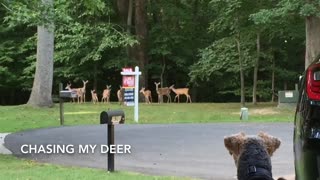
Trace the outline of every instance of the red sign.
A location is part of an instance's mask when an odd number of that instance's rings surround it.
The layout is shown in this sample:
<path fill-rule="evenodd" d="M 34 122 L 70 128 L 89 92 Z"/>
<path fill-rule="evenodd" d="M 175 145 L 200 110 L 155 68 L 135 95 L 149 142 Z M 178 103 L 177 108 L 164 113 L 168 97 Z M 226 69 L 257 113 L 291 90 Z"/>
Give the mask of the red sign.
<path fill-rule="evenodd" d="M 135 77 L 133 76 L 123 76 L 122 83 L 122 87 L 125 88 L 134 88 L 135 86 Z"/>
<path fill-rule="evenodd" d="M 122 68 L 122 72 L 133 72 L 133 69 L 130 67 L 126 67 L 128 68 Z"/>

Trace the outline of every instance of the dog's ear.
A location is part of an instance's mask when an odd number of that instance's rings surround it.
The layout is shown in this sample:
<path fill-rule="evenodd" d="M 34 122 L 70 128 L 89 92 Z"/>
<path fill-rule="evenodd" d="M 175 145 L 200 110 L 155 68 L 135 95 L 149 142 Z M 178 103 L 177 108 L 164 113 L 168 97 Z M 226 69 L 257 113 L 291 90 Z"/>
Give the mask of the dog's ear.
<path fill-rule="evenodd" d="M 230 155 L 234 155 L 238 156 L 240 153 L 240 149 L 243 143 L 244 143 L 245 137 L 245 133 L 242 132 L 240 133 L 233 135 L 225 137 L 224 138 L 224 142 L 225 146 L 228 150 L 230 154 Z"/>
<path fill-rule="evenodd" d="M 270 156 L 270 158 L 273 154 L 279 147 L 281 143 L 280 139 L 279 139 L 264 132 L 259 132 L 258 136 L 262 139 Z"/>

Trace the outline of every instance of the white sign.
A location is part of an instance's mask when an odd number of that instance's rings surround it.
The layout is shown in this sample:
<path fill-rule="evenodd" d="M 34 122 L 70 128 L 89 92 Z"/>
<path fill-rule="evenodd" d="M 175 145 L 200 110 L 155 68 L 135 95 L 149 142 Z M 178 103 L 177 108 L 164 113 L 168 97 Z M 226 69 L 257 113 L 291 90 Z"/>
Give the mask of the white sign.
<path fill-rule="evenodd" d="M 293 92 L 289 91 L 290 92 L 285 92 L 285 97 L 288 98 L 293 98 Z"/>

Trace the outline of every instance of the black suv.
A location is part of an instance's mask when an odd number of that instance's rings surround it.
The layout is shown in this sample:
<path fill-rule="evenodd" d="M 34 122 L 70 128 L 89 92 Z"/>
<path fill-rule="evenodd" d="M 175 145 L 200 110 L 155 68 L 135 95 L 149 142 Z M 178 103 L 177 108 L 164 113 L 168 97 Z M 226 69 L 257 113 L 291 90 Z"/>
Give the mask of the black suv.
<path fill-rule="evenodd" d="M 319 62 L 320 56 L 318 56 L 314 62 L 310 65 L 304 73 L 300 80 L 299 99 L 296 110 L 294 126 L 294 152 L 295 166 L 296 180 L 320 180 L 320 60 Z"/>

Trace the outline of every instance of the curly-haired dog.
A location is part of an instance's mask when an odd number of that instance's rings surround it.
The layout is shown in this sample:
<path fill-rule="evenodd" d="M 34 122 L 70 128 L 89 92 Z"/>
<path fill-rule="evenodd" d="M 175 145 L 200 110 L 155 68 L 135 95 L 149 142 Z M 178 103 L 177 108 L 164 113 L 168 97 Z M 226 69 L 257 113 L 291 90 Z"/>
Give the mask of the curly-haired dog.
<path fill-rule="evenodd" d="M 262 132 L 259 133 L 258 136 L 247 136 L 242 131 L 241 133 L 235 134 L 224 138 L 224 143 L 229 152 L 233 156 L 237 169 L 237 174 L 238 180 L 273 180 L 272 175 L 272 167 L 270 158 L 275 151 L 280 147 L 281 141 L 277 138 Z"/>

